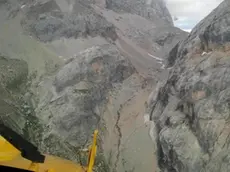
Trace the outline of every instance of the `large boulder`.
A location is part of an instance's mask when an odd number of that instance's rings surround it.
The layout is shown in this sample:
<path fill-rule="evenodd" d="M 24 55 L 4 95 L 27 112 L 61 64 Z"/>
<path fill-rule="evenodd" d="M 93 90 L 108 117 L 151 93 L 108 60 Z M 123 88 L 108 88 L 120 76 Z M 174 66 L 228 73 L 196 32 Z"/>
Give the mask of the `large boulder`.
<path fill-rule="evenodd" d="M 41 97 L 41 102 L 36 110 L 39 117 L 44 121 L 50 121 L 47 124 L 47 130 L 44 139 L 48 141 L 50 137 L 57 136 L 72 146 L 79 147 L 86 144 L 89 140 L 94 129 L 101 126 L 98 126 L 105 103 L 108 101 L 108 92 L 117 84 L 121 83 L 135 72 L 135 70 L 125 58 L 119 52 L 114 46 L 108 44 L 103 47 L 93 47 L 81 52 L 62 68 L 53 79 L 53 83 L 49 81 L 48 82 L 44 82 L 41 88 L 46 90 L 47 89 Z"/>

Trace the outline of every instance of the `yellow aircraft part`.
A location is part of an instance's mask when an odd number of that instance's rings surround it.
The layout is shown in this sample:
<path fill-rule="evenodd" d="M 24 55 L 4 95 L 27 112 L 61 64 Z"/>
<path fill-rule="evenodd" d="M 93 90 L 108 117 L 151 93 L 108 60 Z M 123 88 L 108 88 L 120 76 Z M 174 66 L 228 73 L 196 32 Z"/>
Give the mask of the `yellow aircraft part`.
<path fill-rule="evenodd" d="M 2 161 L 1 160 L 0 165 L 22 169 L 29 170 L 36 172 L 86 172 L 86 168 L 83 167 L 70 161 L 66 160 L 56 157 L 47 155 L 46 158 L 45 162 L 41 164 L 33 163 L 30 161 L 20 156 L 10 161 Z"/>
<path fill-rule="evenodd" d="M 92 146 L 91 146 L 88 159 L 88 167 L 87 172 L 91 172 L 93 171 L 93 167 L 95 162 L 96 153 L 97 149 L 97 140 L 98 130 L 95 130 L 93 140 Z"/>
<path fill-rule="evenodd" d="M 82 167 L 81 165 L 73 163 L 73 162 L 56 157 L 52 156 L 46 155 L 45 162 L 43 163 L 38 163 L 30 162 L 32 161 L 26 159 L 21 156 L 21 152 L 18 150 L 10 143 L 2 137 L 0 135 L 0 165 L 11 167 L 28 170 L 36 172 L 87 172 L 92 172 L 95 161 L 96 154 L 97 148 L 97 139 L 98 131 L 97 129 L 94 133 L 93 142 L 91 147 L 90 148 L 88 160 L 88 167 Z"/>
<path fill-rule="evenodd" d="M 21 152 L 15 148 L 6 140 L 2 137 L 0 137 L 0 162 L 3 161 L 8 161 L 13 159 L 17 157 L 21 154 Z"/>

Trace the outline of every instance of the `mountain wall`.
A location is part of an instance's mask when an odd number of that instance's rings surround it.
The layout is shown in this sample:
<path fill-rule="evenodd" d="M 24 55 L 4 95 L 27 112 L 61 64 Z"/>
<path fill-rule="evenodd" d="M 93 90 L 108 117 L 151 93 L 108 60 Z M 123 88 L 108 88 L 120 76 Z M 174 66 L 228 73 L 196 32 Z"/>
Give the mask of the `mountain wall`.
<path fill-rule="evenodd" d="M 158 73 L 165 70 L 163 62 L 171 47 L 173 47 L 188 34 L 173 26 L 171 17 L 163 1 L 136 1 L 70 0 L 1 0 L 0 5 L 0 50 L 1 56 L 0 63 L 2 71 L 0 77 L 1 88 L 0 96 L 1 118 L 1 122 L 5 123 L 24 137 L 39 147 L 42 152 L 73 160 L 79 163 L 83 161 L 81 150 L 87 148 L 91 142 L 94 129 L 100 130 L 98 158 L 95 171 L 152 171 L 157 168 L 154 152 L 154 148 L 148 133 L 149 128 L 145 123 L 145 102 L 156 83 Z M 147 157 L 151 161 L 142 162 L 143 157 Z"/>
<path fill-rule="evenodd" d="M 149 112 L 154 123 L 152 128 L 158 149 L 158 162 L 163 171 L 187 172 L 198 171 L 205 171 L 209 172 L 220 171 L 222 172 L 229 171 L 229 63 L 230 21 L 229 10 L 230 4 L 227 0 L 222 3 L 209 15 L 196 26 L 185 40 L 175 46 L 170 53 L 168 60 L 168 65 L 171 69 L 168 79 L 158 84 L 158 87 L 149 99 Z"/>

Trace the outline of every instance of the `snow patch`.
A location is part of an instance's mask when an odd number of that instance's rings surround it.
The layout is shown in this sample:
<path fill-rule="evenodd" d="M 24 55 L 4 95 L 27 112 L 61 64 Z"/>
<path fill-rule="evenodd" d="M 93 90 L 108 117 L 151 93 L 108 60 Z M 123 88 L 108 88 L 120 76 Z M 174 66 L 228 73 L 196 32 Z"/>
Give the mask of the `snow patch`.
<path fill-rule="evenodd" d="M 149 56 L 159 61 L 163 61 L 163 59 L 152 55 L 153 54 L 148 53 Z"/>

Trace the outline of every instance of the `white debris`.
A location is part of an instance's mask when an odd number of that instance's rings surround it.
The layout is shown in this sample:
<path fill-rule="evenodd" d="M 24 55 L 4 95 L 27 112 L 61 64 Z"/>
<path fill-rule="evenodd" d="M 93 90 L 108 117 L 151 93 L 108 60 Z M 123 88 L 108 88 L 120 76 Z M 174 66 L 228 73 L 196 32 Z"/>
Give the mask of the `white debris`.
<path fill-rule="evenodd" d="M 21 8 L 22 9 L 27 5 L 22 5 Z"/>
<path fill-rule="evenodd" d="M 161 69 L 165 69 L 165 65 L 163 63 L 163 59 L 155 56 L 149 53 L 148 54 L 149 56 L 157 60 L 157 64 L 158 63 L 162 65 L 161 68 Z"/>
<path fill-rule="evenodd" d="M 208 53 L 207 52 L 203 52 L 201 56 L 207 55 Z"/>
<path fill-rule="evenodd" d="M 64 61 L 67 61 L 67 59 L 62 56 L 57 56 Z"/>
<path fill-rule="evenodd" d="M 153 55 L 148 53 L 149 56 L 159 61 L 163 61 L 164 60 L 158 57 L 154 56 Z"/>
<path fill-rule="evenodd" d="M 87 148 L 84 148 L 79 150 L 82 152 L 88 152 L 90 150 Z"/>

